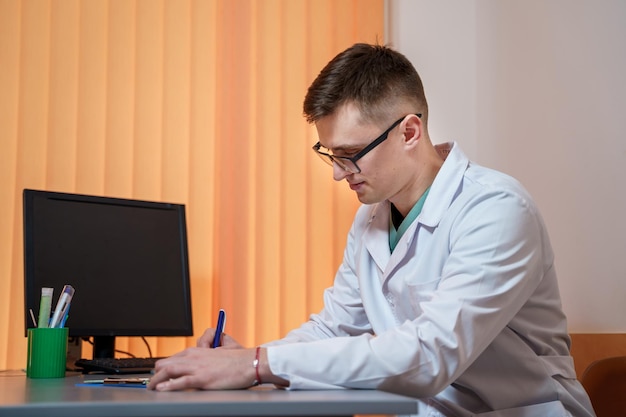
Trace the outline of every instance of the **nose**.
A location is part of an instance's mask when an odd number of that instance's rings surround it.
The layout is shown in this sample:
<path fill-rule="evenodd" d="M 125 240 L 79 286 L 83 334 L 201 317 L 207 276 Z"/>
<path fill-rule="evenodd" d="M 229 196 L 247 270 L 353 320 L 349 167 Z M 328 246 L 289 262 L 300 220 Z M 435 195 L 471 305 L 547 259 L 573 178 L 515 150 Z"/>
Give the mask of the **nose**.
<path fill-rule="evenodd" d="M 351 174 L 351 172 L 347 171 L 338 164 L 337 163 L 333 161 L 333 166 L 332 164 L 333 172 L 333 179 L 336 181 L 340 181 L 347 177 L 347 176 Z"/>

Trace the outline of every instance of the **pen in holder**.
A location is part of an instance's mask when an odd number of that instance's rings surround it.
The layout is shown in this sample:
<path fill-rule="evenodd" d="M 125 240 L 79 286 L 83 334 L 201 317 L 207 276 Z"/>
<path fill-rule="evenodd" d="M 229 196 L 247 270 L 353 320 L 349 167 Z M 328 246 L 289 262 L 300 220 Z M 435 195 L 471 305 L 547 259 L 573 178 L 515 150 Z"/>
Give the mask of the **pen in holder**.
<path fill-rule="evenodd" d="M 28 378 L 60 378 L 65 376 L 67 350 L 68 328 L 32 328 L 28 329 L 28 339 L 27 362 L 26 372 Z"/>

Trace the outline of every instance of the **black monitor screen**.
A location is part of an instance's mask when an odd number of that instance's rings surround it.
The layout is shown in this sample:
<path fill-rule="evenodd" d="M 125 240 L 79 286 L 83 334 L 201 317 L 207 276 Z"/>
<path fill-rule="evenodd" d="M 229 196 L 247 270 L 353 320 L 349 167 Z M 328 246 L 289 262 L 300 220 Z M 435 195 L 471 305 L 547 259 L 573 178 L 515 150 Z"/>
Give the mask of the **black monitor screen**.
<path fill-rule="evenodd" d="M 189 336 L 193 334 L 190 294 L 185 212 L 185 205 L 31 190 L 24 190 L 24 238 L 26 327 L 33 327 L 30 309 L 37 318 L 42 287 L 54 287 L 53 310 L 65 283 L 71 285 L 75 290 L 66 324 L 71 336 L 113 338 L 117 336 Z M 94 349 L 94 356 L 109 356 L 113 352 L 97 353 Z"/>

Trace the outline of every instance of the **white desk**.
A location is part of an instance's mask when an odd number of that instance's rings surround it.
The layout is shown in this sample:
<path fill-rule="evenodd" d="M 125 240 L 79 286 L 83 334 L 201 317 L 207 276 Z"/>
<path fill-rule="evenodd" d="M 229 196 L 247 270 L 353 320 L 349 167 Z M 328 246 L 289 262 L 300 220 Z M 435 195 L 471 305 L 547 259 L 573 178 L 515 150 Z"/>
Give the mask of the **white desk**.
<path fill-rule="evenodd" d="M 70 376 L 58 379 L 27 379 L 24 375 L 12 376 L 0 374 L 0 417 L 90 417 L 183 416 L 188 417 L 199 416 L 332 416 L 362 414 L 414 414 L 418 411 L 415 399 L 379 391 L 358 390 L 308 391 L 288 391 L 275 389 L 271 386 L 262 386 L 247 390 L 223 391 L 202 391 L 156 392 L 141 388 L 102 386 L 76 386 L 83 381 L 83 376 Z"/>

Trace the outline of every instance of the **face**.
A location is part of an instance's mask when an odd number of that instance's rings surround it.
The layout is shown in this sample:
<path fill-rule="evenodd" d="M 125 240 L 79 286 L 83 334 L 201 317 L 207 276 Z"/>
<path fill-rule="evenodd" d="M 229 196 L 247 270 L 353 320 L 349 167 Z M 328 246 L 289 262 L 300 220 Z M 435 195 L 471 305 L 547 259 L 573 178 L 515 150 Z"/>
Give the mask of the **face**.
<path fill-rule="evenodd" d="M 403 121 L 388 133 L 388 138 L 357 161 L 358 166 L 362 172 L 354 173 L 344 170 L 337 163 L 333 164 L 333 178 L 337 181 L 346 180 L 352 190 L 356 192 L 358 199 L 365 204 L 372 204 L 391 198 L 402 189 L 402 165 L 398 157 L 402 152 L 403 140 L 402 129 Z M 359 110 L 352 105 L 346 105 L 334 113 L 317 121 L 316 126 L 320 143 L 323 147 L 328 149 L 333 155 L 351 157 L 356 155 L 388 128 L 388 126 L 378 126 L 372 123 L 363 122 Z"/>

